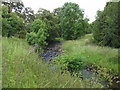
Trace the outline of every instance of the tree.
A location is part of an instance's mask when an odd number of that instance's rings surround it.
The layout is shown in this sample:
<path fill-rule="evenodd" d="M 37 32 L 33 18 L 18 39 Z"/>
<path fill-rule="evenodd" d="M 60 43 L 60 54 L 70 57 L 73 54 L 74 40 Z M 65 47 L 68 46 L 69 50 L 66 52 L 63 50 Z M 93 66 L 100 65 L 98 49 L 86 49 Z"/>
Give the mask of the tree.
<path fill-rule="evenodd" d="M 34 15 L 34 11 L 29 7 L 24 7 L 24 5 L 22 1 L 20 0 L 14 1 L 16 0 L 3 0 L 2 3 L 2 5 L 7 6 L 8 6 L 8 13 L 15 12 L 16 12 L 18 16 L 24 19 L 25 25 L 27 32 L 30 32 L 30 28 L 29 28 L 31 24 L 34 20 L 35 19 Z"/>
<path fill-rule="evenodd" d="M 13 11 L 15 11 L 19 16 L 22 11 L 24 7 L 23 2 L 21 0 L 17 0 L 16 2 L 13 0 L 2 0 L 2 4 L 6 6 L 8 6 L 8 12 L 11 13 Z"/>
<path fill-rule="evenodd" d="M 37 33 L 38 32 L 40 28 L 44 28 L 45 29 L 44 23 L 43 25 L 42 22 L 43 24 L 42 20 L 37 19 L 35 20 L 34 21 L 31 26 L 30 30 L 32 31 L 30 32 L 34 32 Z"/>
<path fill-rule="evenodd" d="M 26 33 L 25 28 L 25 26 L 23 22 L 24 22 L 22 18 L 18 17 L 16 13 L 14 12 L 8 13 L 8 7 L 6 6 L 2 6 L 3 13 L 2 14 L 2 35 L 5 36 L 10 37 L 11 36 L 15 36 L 19 37 L 24 38 Z"/>
<path fill-rule="evenodd" d="M 22 13 L 22 17 L 25 21 L 26 23 L 30 23 L 34 21 L 35 17 L 34 15 L 34 11 L 32 10 L 33 9 L 29 7 L 25 7 Z"/>
<path fill-rule="evenodd" d="M 53 13 L 52 13 L 49 11 L 45 9 L 40 8 L 35 16 L 37 17 L 35 18 L 42 20 L 46 25 L 47 32 L 49 35 L 47 37 L 47 42 L 49 42 L 49 43 L 55 39 L 55 37 L 58 37 L 59 36 L 58 32 L 59 26 L 59 22 L 58 24 L 59 18 Z"/>
<path fill-rule="evenodd" d="M 65 3 L 63 7 L 61 9 L 60 14 L 61 12 L 60 17 L 60 24 L 62 31 L 62 35 L 64 39 L 76 39 L 81 36 L 84 35 L 85 31 L 83 30 L 85 29 L 84 26 L 83 11 L 80 9 L 78 4 L 74 3 Z"/>
<path fill-rule="evenodd" d="M 40 47 L 37 49 L 41 48 L 44 48 L 45 45 L 47 45 L 46 38 L 47 40 L 47 35 L 45 27 L 46 27 L 46 26 L 44 22 L 41 22 L 43 21 L 38 19 L 36 20 L 32 23 L 31 32 L 29 33 L 27 33 L 26 40 L 27 38 L 27 42 L 31 45 L 35 45 L 36 44 Z"/>
<path fill-rule="evenodd" d="M 100 11 L 99 10 L 96 18 L 96 21 L 94 23 L 94 33 L 93 33 L 95 41 L 100 45 L 108 46 L 118 48 L 120 47 L 120 36 L 119 38 L 120 30 L 120 26 L 118 24 L 119 18 L 119 14 L 118 16 L 120 9 L 120 2 L 108 2 L 105 7 L 103 11 L 102 12 Z"/>
<path fill-rule="evenodd" d="M 57 28 L 58 37 L 62 37 L 62 30 L 60 26 L 60 17 L 61 7 L 54 9 L 53 12 L 56 17 L 56 24 L 54 24 L 58 27 Z"/>

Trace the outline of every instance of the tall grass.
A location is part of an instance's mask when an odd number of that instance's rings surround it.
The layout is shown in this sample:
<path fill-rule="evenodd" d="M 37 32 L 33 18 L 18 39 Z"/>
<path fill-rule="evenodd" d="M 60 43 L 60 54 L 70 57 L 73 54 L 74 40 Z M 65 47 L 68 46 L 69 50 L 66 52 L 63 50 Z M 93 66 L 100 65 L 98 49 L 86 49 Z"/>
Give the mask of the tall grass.
<path fill-rule="evenodd" d="M 76 77 L 72 77 L 69 72 L 68 72 L 61 74 L 60 71 L 61 73 L 60 69 L 51 70 L 47 67 L 50 66 L 46 63 L 42 62 L 41 58 L 35 53 L 33 52 L 29 53 L 29 50 L 34 47 L 32 47 L 26 44 L 25 40 L 14 38 L 7 38 L 3 37 L 2 42 L 2 76 L 3 74 L 2 81 L 3 81 L 2 84 L 3 88 L 99 88 L 103 86 L 98 83 L 97 83 L 87 80 L 82 80 Z"/>
<path fill-rule="evenodd" d="M 94 44 L 93 41 L 92 34 L 89 34 L 85 36 L 81 38 L 80 38 L 77 40 L 73 40 L 65 41 L 62 46 L 62 50 L 63 49 L 65 53 L 64 54 L 70 57 L 76 56 L 74 57 L 80 56 L 84 58 L 84 62 L 88 63 L 89 64 L 94 64 L 98 66 L 103 67 L 107 69 L 107 71 L 111 71 L 114 74 L 118 74 L 118 49 L 107 47 L 102 47 Z"/>
<path fill-rule="evenodd" d="M 2 36 L 0 34 L 0 89 L 2 89 Z"/>

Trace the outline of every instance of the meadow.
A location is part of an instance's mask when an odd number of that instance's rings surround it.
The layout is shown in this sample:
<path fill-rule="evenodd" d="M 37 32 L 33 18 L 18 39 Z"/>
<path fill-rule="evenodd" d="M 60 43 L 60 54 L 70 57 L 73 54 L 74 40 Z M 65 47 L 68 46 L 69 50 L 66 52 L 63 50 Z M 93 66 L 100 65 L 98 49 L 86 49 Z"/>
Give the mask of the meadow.
<path fill-rule="evenodd" d="M 102 68 L 109 72 L 110 72 L 114 75 L 117 75 L 119 73 L 118 66 L 118 49 L 113 48 L 105 46 L 99 46 L 95 44 L 93 39 L 92 34 L 88 34 L 82 37 L 77 40 L 69 40 L 64 42 L 62 46 L 63 51 L 65 52 L 63 56 L 73 57 L 77 59 L 83 58 L 83 62 L 89 65 L 91 64 L 100 67 L 98 68 Z"/>

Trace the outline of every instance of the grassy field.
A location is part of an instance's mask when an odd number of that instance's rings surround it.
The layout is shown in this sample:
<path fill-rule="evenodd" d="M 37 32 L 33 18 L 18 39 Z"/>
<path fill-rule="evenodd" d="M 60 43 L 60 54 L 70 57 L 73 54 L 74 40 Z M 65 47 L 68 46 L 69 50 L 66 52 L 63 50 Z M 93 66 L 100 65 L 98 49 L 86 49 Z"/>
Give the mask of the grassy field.
<path fill-rule="evenodd" d="M 108 47 L 102 47 L 94 44 L 93 41 L 92 34 L 87 34 L 89 35 L 83 36 L 84 37 L 77 39 L 79 40 L 73 40 L 65 41 L 62 46 L 63 51 L 65 52 L 63 56 L 65 55 L 71 57 L 78 57 L 79 60 L 79 57 L 78 56 L 85 58 L 83 59 L 85 63 L 86 62 L 88 64 L 93 64 L 97 66 L 105 68 L 108 72 L 109 71 L 114 74 L 118 74 L 118 49 L 116 49 Z"/>
<path fill-rule="evenodd" d="M 30 54 L 29 52 L 34 48 L 27 44 L 25 40 L 14 38 L 7 38 L 3 37 L 2 40 L 2 71 L 3 69 L 2 76 L 2 87 L 5 88 L 50 88 L 48 87 L 53 88 L 99 88 L 104 87 L 98 83 L 93 82 L 88 80 L 82 80 L 74 76 L 74 77 L 71 76 L 69 72 L 67 72 L 62 74 L 59 72 L 61 72 L 59 68 L 55 70 L 50 70 L 48 67 L 50 66 L 46 63 L 42 62 L 42 61 L 38 55 L 33 50 Z M 74 47 L 68 43 L 75 42 L 71 44 L 75 44 L 79 45 L 80 49 L 79 48 L 76 52 L 76 54 L 80 54 L 79 50 L 81 50 L 81 45 L 80 42 L 74 41 L 68 41 L 63 44 L 63 48 L 66 49 L 66 54 L 68 51 L 72 51 L 72 52 L 68 54 L 75 54 Z M 114 55 L 116 55 L 116 51 L 117 50 L 112 50 L 115 52 Z M 89 46 L 85 46 L 83 47 L 88 47 Z M 82 49 L 84 50 L 86 48 Z M 65 46 L 68 45 L 67 47 Z M 84 53 L 83 54 L 84 56 Z"/>

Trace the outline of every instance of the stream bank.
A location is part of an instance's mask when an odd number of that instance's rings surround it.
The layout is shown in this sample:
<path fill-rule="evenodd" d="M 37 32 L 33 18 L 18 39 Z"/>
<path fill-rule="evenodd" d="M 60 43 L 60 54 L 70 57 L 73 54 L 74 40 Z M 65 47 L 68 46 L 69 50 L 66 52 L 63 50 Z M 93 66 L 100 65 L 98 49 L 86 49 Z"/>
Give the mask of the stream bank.
<path fill-rule="evenodd" d="M 64 53 L 62 49 L 61 50 L 61 46 L 64 41 L 60 41 L 58 42 L 54 42 L 50 44 L 47 46 L 46 47 L 43 53 L 39 55 L 41 56 L 42 56 L 42 57 L 45 62 L 49 62 L 51 65 L 53 62 L 51 60 L 61 54 Z M 85 69 L 80 70 L 81 75 L 82 73 L 83 79 L 87 79 L 94 80 L 91 78 L 94 78 L 95 82 L 96 80 L 98 84 L 99 83 L 103 85 L 104 87 L 105 88 L 109 86 L 109 88 L 119 88 L 118 82 L 117 84 L 115 80 L 116 77 L 114 76 L 112 76 L 112 81 L 113 79 L 112 85 L 109 85 L 109 82 L 102 82 L 98 79 L 100 78 L 92 72 L 92 69 L 95 69 L 95 67 L 89 66 L 89 65 L 84 68 Z M 50 70 L 52 70 L 56 69 L 56 67 L 49 67 Z M 120 77 L 117 78 L 120 79 Z"/>

